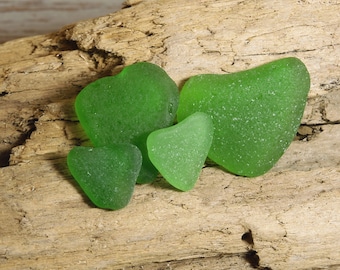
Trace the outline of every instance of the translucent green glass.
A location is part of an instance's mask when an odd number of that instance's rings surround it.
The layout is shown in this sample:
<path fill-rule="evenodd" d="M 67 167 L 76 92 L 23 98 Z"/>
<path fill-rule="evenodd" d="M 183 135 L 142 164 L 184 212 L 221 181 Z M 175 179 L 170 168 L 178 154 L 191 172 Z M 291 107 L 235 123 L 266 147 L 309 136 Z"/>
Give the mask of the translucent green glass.
<path fill-rule="evenodd" d="M 237 175 L 253 177 L 263 174 L 271 169 L 291 143 L 298 128 L 302 117 L 310 87 L 310 76 L 305 66 L 298 58 L 285 58 L 248 70 L 231 74 L 216 75 L 210 74 L 193 76 L 186 82 L 181 91 L 178 112 L 178 120 L 181 121 L 195 112 L 205 112 L 211 116 L 214 124 L 214 136 L 211 148 L 209 152 L 209 158 L 229 171 Z"/>

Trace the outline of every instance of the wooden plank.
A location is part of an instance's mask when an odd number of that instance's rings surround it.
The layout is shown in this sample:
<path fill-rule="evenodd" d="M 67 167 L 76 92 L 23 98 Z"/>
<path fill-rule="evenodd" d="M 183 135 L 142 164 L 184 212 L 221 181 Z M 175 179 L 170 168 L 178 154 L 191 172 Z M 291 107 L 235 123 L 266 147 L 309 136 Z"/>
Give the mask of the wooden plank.
<path fill-rule="evenodd" d="M 338 6 L 336 2 L 279 1 L 257 2 L 222 1 L 148 0 L 105 17 L 80 23 L 64 28 L 53 34 L 11 41 L 0 46 L 0 121 L 1 125 L 0 152 L 5 166 L 0 169 L 0 263 L 2 269 L 55 269 L 66 268 L 91 269 L 254 269 L 246 258 L 248 250 L 257 250 L 261 266 L 276 269 L 308 269 L 317 268 L 336 269 L 340 267 L 340 243 L 336 238 L 340 225 L 339 208 L 340 182 L 340 114 L 338 109 L 340 103 L 338 61 L 340 54 Z M 312 85 L 302 123 L 300 140 L 294 141 L 277 165 L 265 175 L 251 179 L 234 176 L 214 166 L 204 167 L 198 185 L 190 192 L 179 192 L 172 189 L 160 178 L 154 184 L 137 186 L 132 200 L 128 207 L 114 212 L 94 208 L 69 174 L 65 161 L 68 151 L 76 144 L 86 144 L 87 140 L 73 111 L 74 98 L 83 86 L 97 78 L 119 72 L 123 66 L 138 61 L 148 61 L 161 65 L 180 86 L 189 76 L 200 73 L 221 73 L 237 71 L 285 56 L 297 56 L 305 62 L 311 74 Z M 254 246 L 241 239 L 251 229 Z"/>

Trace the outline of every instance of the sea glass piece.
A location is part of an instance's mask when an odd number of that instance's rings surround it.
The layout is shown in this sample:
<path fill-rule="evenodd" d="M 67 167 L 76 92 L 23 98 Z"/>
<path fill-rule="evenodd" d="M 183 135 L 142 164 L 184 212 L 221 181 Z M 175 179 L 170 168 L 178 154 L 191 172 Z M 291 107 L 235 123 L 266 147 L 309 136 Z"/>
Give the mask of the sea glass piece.
<path fill-rule="evenodd" d="M 69 153 L 67 157 L 68 168 L 75 179 L 88 197 L 97 207 L 106 209 L 117 210 L 126 206 L 130 201 L 142 163 L 142 157 L 140 151 L 136 146 L 129 144 L 111 145 L 110 146 L 96 147 L 98 148 L 80 146 L 74 147 Z"/>
<path fill-rule="evenodd" d="M 117 75 L 99 79 L 86 86 L 78 95 L 75 102 L 75 107 L 77 115 L 81 124 L 89 138 L 95 147 L 104 146 L 116 143 L 131 143 L 136 145 L 141 149 L 143 157 L 143 164 L 138 181 L 139 183 L 150 182 L 157 176 L 158 172 L 149 160 L 146 149 L 146 138 L 152 131 L 172 125 L 175 117 L 178 105 L 179 93 L 177 86 L 164 70 L 158 66 L 150 63 L 140 62 L 126 67 Z"/>
<path fill-rule="evenodd" d="M 212 142 L 213 134 L 213 124 L 210 116 L 204 113 L 198 112 L 191 115 L 179 123 L 173 126 L 155 131 L 150 134 L 147 140 L 147 146 L 149 153 L 149 158 L 162 175 L 171 185 L 180 190 L 187 191 L 193 188 L 198 178 L 205 161 Z"/>
<path fill-rule="evenodd" d="M 307 68 L 299 59 L 291 57 L 274 61 L 252 69 L 232 74 L 215 75 L 211 74 L 199 75 L 190 78 L 185 84 L 181 92 L 178 113 L 178 120 L 181 121 L 193 113 L 200 111 L 209 114 L 212 118 L 214 125 L 214 136 L 211 148 L 209 152 L 209 158 L 229 171 L 237 175 L 253 177 L 261 175 L 271 169 L 291 143 L 299 126 L 302 117 L 310 87 L 310 78 Z"/>

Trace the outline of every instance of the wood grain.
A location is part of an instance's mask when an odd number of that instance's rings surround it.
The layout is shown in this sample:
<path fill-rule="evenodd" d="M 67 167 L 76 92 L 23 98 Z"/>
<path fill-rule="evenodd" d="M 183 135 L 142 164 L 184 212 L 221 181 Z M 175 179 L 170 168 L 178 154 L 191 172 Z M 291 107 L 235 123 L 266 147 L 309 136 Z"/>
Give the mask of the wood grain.
<path fill-rule="evenodd" d="M 52 34 L 16 40 L 0 45 L 0 137 L 0 150 L 3 166 L 0 170 L 0 263 L 2 269 L 210 269 L 254 269 L 246 258 L 248 250 L 256 250 L 260 260 L 258 269 L 338 269 L 340 265 L 338 233 L 340 226 L 339 210 L 340 206 L 340 120 L 339 67 L 340 51 L 338 1 L 222 1 L 149 0 L 136 3 L 116 13 L 63 28 Z M 249 179 L 232 175 L 215 166 L 208 165 L 203 170 L 196 187 L 190 192 L 179 192 L 172 189 L 160 178 L 153 184 L 136 186 L 133 198 L 128 207 L 115 212 L 94 208 L 67 171 L 66 155 L 73 146 L 88 143 L 73 110 L 74 98 L 84 85 L 100 77 L 117 73 L 126 65 L 139 61 L 150 61 L 163 67 L 180 87 L 190 75 L 202 73 L 226 73 L 238 71 L 285 56 L 296 56 L 306 63 L 311 75 L 312 84 L 299 135 L 274 168 L 263 176 Z M 254 246 L 241 239 L 251 229 Z"/>

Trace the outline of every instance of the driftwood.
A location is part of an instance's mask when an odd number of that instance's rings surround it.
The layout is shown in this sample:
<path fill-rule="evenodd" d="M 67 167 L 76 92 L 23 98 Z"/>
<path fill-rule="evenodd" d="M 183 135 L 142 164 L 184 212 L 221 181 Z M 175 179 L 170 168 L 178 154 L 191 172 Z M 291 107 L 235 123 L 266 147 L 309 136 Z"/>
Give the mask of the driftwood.
<path fill-rule="evenodd" d="M 340 44 L 339 1 L 223 1 L 150 0 L 128 2 L 125 9 L 107 16 L 67 26 L 56 33 L 16 40 L 0 45 L 0 153 L 1 157 L 0 180 L 0 269 L 7 269 L 250 269 L 254 268 L 289 269 L 338 269 L 340 265 L 339 217 L 340 173 L 340 78 L 339 74 Z M 263 176 L 249 179 L 231 175 L 217 167 L 205 166 L 196 187 L 192 191 L 184 193 L 171 189 L 161 178 L 152 184 L 137 186 L 131 204 L 119 211 L 107 211 L 95 208 L 84 195 L 68 172 L 65 161 L 68 151 L 75 145 L 86 144 L 87 140 L 73 111 L 74 98 L 85 85 L 100 77 L 117 73 L 126 65 L 139 61 L 150 61 L 163 67 L 180 87 L 189 76 L 201 73 L 227 73 L 241 70 L 286 56 L 298 56 L 307 66 L 311 75 L 312 84 L 299 135 L 275 167 Z"/>

